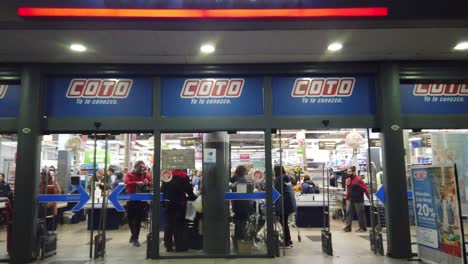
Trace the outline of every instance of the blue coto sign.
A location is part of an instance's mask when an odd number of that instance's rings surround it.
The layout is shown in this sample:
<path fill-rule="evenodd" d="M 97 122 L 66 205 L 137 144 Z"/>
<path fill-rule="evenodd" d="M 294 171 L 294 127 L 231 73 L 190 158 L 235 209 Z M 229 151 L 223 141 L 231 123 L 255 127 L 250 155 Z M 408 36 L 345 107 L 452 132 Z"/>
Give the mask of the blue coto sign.
<path fill-rule="evenodd" d="M 468 85 L 463 83 L 420 83 L 416 84 L 401 84 L 401 91 L 402 113 L 405 114 L 468 114 Z"/>
<path fill-rule="evenodd" d="M 47 80 L 46 115 L 52 117 L 148 117 L 152 115 L 152 106 L 153 92 L 151 79 L 139 78 L 106 79 L 102 78 L 77 78 L 73 79 L 67 78 L 55 78 Z"/>
<path fill-rule="evenodd" d="M 273 115 L 365 115 L 374 114 L 376 109 L 375 100 L 374 81 L 372 78 L 360 77 L 347 77 L 325 78 L 321 77 L 307 78 L 279 77 L 273 79 L 272 83 L 273 95 Z"/>
<path fill-rule="evenodd" d="M 19 109 L 19 95 L 20 85 L 0 85 L 0 117 L 16 117 L 18 113 Z"/>
<path fill-rule="evenodd" d="M 194 78 L 187 79 L 183 78 L 166 78 L 162 80 L 162 115 L 168 117 L 173 117 L 196 116 L 200 117 L 207 116 L 254 116 L 263 114 L 263 87 L 261 78 L 218 78 L 214 79 Z"/>

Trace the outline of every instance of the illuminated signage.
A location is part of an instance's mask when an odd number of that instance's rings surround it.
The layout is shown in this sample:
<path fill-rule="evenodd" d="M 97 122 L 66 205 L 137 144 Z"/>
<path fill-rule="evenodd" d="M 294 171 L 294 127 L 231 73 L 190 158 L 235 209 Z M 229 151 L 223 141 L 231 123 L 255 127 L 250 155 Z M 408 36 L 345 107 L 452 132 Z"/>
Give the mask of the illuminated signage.
<path fill-rule="evenodd" d="M 313 1 L 275 0 L 266 1 L 258 0 L 207 0 L 203 1 L 183 0 L 81 0 L 19 0 L 18 16 L 27 17 L 71 17 L 94 18 L 190 18 L 194 19 L 207 18 L 219 19 L 224 18 L 232 19 L 261 18 L 318 18 L 331 17 L 335 18 L 348 17 L 385 17 L 389 15 L 388 0 L 376 0 L 372 1 L 358 0 L 343 0 L 339 1 L 317 0 Z"/>

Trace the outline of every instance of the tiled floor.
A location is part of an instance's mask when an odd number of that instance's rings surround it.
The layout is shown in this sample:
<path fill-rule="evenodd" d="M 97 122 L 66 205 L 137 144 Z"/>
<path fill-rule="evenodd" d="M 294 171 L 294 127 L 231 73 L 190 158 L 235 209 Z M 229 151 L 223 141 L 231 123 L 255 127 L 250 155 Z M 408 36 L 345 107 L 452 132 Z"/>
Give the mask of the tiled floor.
<path fill-rule="evenodd" d="M 285 250 L 286 255 L 279 258 L 252 258 L 248 260 L 244 258 L 234 259 L 173 259 L 149 260 L 145 259 L 146 253 L 146 239 L 147 229 L 142 229 L 141 240 L 142 244 L 141 247 L 137 248 L 128 243 L 129 233 L 127 226 L 122 226 L 119 230 L 107 232 L 107 238 L 110 239 L 107 244 L 106 258 L 92 261 L 88 260 L 89 250 L 89 241 L 90 235 L 86 228 L 85 224 L 63 225 L 58 228 L 58 248 L 57 255 L 42 261 L 42 263 L 84 264 L 85 263 L 122 263 L 129 264 L 133 263 L 190 264 L 231 264 L 244 263 L 261 264 L 265 263 L 272 264 L 288 263 L 292 264 L 329 263 L 358 263 L 362 264 L 371 263 L 407 263 L 410 261 L 391 259 L 386 257 L 374 255 L 370 250 L 370 245 L 365 233 L 345 233 L 341 231 L 342 221 L 332 221 L 332 231 L 333 237 L 334 257 L 328 256 L 321 251 L 321 241 L 315 237 L 320 236 L 320 229 L 314 228 L 300 228 L 301 243 L 298 240 L 298 233 L 296 229 L 292 229 L 292 234 L 294 242 L 294 247 L 290 249 Z M 196 254 L 200 251 L 190 251 L 189 254 Z M 2 238 L 0 235 L 0 246 L 2 246 Z M 160 253 L 164 252 L 163 246 Z M 312 236 L 313 240 L 307 238 Z"/>

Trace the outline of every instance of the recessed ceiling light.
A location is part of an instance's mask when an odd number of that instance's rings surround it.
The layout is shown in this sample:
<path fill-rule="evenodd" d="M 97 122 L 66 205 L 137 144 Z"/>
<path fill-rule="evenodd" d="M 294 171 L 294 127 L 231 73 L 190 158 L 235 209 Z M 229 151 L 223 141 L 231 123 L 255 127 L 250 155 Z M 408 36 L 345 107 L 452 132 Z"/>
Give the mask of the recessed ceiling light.
<path fill-rule="evenodd" d="M 344 46 L 340 43 L 336 42 L 334 43 L 333 43 L 328 46 L 328 50 L 330 51 L 334 51 L 333 52 L 341 50 L 343 47 Z"/>
<path fill-rule="evenodd" d="M 87 50 L 87 49 L 84 45 L 80 44 L 72 44 L 71 46 L 70 44 L 70 48 L 72 51 L 79 52 L 83 52 Z"/>
<path fill-rule="evenodd" d="M 454 50 L 468 50 L 468 42 L 461 42 L 457 44 L 454 48 Z"/>
<path fill-rule="evenodd" d="M 200 49 L 201 52 L 207 54 L 213 53 L 215 51 L 215 47 L 211 44 L 205 44 L 201 46 Z"/>

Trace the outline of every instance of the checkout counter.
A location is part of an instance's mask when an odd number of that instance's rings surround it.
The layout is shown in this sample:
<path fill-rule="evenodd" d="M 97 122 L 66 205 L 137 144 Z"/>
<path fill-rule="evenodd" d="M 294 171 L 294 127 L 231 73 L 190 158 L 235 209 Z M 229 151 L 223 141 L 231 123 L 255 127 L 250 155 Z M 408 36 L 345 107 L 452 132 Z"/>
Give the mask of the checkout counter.
<path fill-rule="evenodd" d="M 320 228 L 327 224 L 333 214 L 337 210 L 342 210 L 342 215 L 345 216 L 346 206 L 345 200 L 346 194 L 341 188 L 330 188 L 330 202 L 328 207 L 327 195 L 324 197 L 323 193 L 317 194 L 304 194 L 296 193 L 296 202 L 297 206 L 296 217 L 296 227 L 313 228 Z M 369 199 L 364 196 L 364 205 L 367 227 L 371 226 L 370 216 L 371 208 Z M 324 223 L 324 207 L 325 205 L 325 210 L 330 212 L 329 217 L 325 218 L 326 223 Z M 355 215 L 353 219 L 357 220 L 357 215 Z M 377 223 L 377 214 L 374 219 Z M 320 188 L 320 191 L 323 192 L 324 188 Z M 374 195 L 374 201 L 378 200 Z M 326 187 L 325 191 L 327 191 Z"/>

